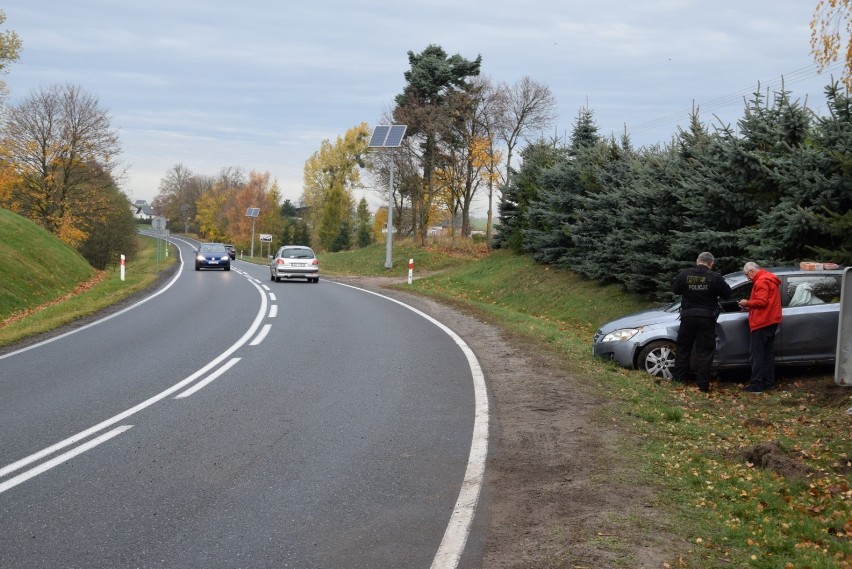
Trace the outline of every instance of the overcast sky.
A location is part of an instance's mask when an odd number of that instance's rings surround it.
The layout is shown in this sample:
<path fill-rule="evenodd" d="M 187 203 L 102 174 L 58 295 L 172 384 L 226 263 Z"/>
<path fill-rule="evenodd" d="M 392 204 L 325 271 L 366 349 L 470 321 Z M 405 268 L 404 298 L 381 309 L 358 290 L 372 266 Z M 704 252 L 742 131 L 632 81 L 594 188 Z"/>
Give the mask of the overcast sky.
<path fill-rule="evenodd" d="M 777 90 L 783 76 L 788 91 L 820 114 L 826 114 L 824 88 L 839 65 L 819 76 L 809 54 L 809 23 L 817 0 L 516 0 L 410 0 L 389 2 L 378 0 L 244 0 L 237 2 L 190 0 L 6 0 L 0 7 L 7 14 L 5 29 L 15 30 L 24 44 L 21 57 L 5 78 L 10 92 L 6 103 L 15 104 L 36 89 L 58 83 L 73 83 L 97 98 L 120 135 L 127 174 L 123 187 L 131 198 L 152 201 L 166 172 L 179 163 L 194 173 L 215 176 L 225 166 L 270 173 L 278 182 L 284 197 L 296 203 L 301 195 L 303 164 L 325 139 L 332 140 L 363 121 L 374 127 L 403 88 L 409 50 L 419 54 L 431 43 L 469 59 L 482 55 L 482 73 L 496 82 L 512 83 L 526 76 L 549 86 L 558 102 L 559 121 L 553 133 L 569 136 L 580 107 L 589 106 L 603 135 L 620 134 L 626 127 L 636 147 L 669 142 L 679 125 L 686 125 L 693 102 L 700 106 L 704 123 L 717 124 L 714 114 L 732 125 L 742 116 L 743 100 L 760 85 Z M 374 191 L 365 193 L 373 207 L 381 201 Z"/>

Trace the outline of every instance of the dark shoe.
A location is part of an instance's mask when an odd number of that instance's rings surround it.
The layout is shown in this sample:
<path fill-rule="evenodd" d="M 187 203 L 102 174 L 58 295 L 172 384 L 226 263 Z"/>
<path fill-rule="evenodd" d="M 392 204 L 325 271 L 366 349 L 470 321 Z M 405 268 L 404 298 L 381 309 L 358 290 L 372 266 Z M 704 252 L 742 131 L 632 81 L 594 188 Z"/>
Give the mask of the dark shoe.
<path fill-rule="evenodd" d="M 744 392 L 755 393 L 763 393 L 763 388 L 758 386 L 748 385 L 740 389 Z"/>

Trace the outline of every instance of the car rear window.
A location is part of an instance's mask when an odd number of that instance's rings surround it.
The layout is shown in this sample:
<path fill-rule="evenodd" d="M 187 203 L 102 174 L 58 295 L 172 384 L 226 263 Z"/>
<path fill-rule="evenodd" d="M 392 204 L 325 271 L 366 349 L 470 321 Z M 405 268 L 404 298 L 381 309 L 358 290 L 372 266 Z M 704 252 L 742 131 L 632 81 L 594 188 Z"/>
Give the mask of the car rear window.
<path fill-rule="evenodd" d="M 311 249 L 301 248 L 297 249 L 287 249 L 282 251 L 280 256 L 284 258 L 313 258 L 314 255 Z"/>

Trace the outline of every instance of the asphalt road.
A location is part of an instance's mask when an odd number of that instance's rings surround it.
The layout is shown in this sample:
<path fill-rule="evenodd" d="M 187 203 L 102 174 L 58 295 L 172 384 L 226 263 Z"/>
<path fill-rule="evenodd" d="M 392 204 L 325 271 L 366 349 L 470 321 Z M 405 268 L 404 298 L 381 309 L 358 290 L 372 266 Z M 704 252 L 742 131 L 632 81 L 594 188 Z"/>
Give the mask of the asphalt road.
<path fill-rule="evenodd" d="M 453 514 L 471 509 L 470 478 L 482 416 L 482 394 L 477 392 L 477 369 L 457 339 L 436 323 L 389 299 L 321 279 L 319 284 L 269 281 L 268 268 L 235 261 L 231 271 L 193 271 L 190 245 L 181 243 L 184 267 L 169 284 L 137 306 L 50 342 L 0 356 L 0 568 L 268 568 L 454 567 L 464 545 L 466 521 Z"/>

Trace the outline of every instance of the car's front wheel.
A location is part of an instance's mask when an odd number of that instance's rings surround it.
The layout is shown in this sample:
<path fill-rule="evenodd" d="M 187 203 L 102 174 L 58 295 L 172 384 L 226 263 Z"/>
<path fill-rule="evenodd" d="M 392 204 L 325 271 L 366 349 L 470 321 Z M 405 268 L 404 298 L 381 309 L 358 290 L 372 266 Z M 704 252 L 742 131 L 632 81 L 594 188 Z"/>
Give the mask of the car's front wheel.
<path fill-rule="evenodd" d="M 642 369 L 652 375 L 668 379 L 672 379 L 672 369 L 674 365 L 675 355 L 675 345 L 672 341 L 659 341 L 651 342 L 640 351 L 637 362 L 639 369 Z"/>

